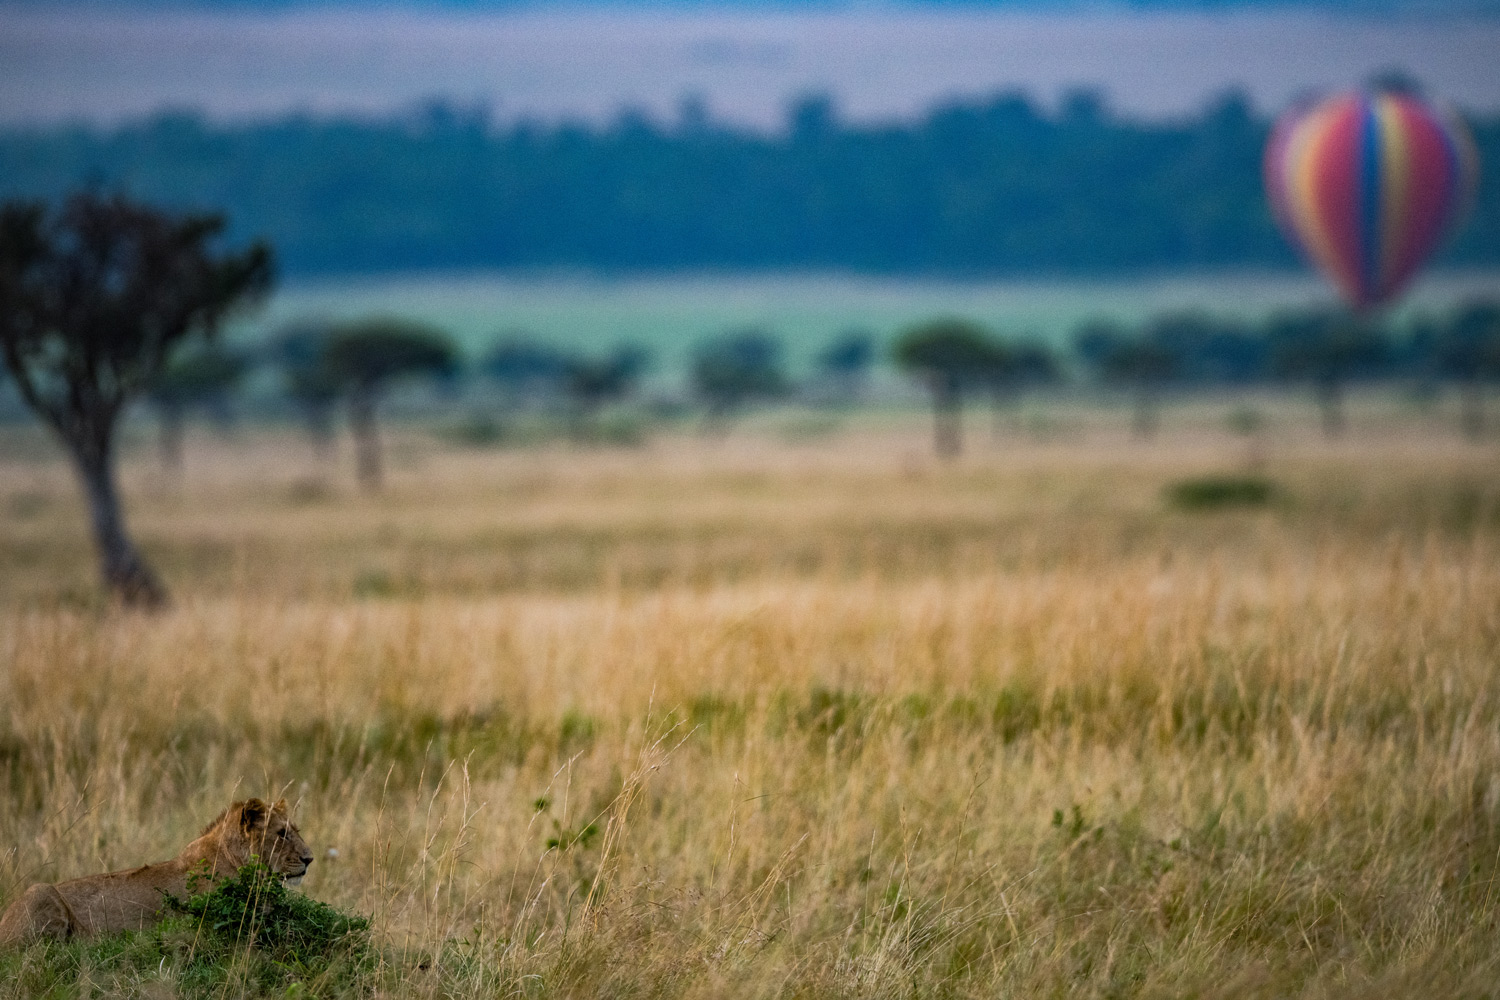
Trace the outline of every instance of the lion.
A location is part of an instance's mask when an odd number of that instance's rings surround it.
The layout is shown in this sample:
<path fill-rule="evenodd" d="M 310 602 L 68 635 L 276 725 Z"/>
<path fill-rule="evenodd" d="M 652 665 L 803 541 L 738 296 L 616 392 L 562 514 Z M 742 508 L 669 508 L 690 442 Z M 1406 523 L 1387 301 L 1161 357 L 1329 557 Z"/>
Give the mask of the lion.
<path fill-rule="evenodd" d="M 54 884 L 33 884 L 0 915 L 0 947 L 17 946 L 45 938 L 63 940 L 142 929 L 159 921 L 165 914 L 168 897 L 187 898 L 190 872 L 205 872 L 211 880 L 234 874 L 255 855 L 290 884 L 299 884 L 313 859 L 296 826 L 289 821 L 285 799 L 268 806 L 262 799 L 254 798 L 233 804 L 210 823 L 175 859 L 127 870 L 77 878 Z"/>

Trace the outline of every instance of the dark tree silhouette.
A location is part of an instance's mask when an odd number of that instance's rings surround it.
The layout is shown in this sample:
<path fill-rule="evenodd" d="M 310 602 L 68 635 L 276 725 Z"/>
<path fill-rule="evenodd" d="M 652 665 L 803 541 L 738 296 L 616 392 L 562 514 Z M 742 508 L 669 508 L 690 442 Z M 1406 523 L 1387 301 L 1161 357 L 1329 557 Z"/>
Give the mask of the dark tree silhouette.
<path fill-rule="evenodd" d="M 920 380 L 931 394 L 935 421 L 934 442 L 936 453 L 943 458 L 957 457 L 962 449 L 962 410 L 965 393 L 980 384 L 1001 364 L 997 347 L 984 327 L 963 318 L 940 318 L 908 328 L 899 335 L 892 348 L 892 357 L 898 368 Z"/>
<path fill-rule="evenodd" d="M 212 335 L 228 312 L 267 290 L 272 276 L 270 248 L 259 242 L 240 252 L 216 252 L 212 246 L 225 227 L 217 215 L 175 215 L 120 197 L 83 193 L 71 197 L 54 213 L 41 203 L 12 202 L 0 207 L 0 347 L 22 397 L 64 443 L 87 497 L 104 582 L 110 591 L 126 604 L 150 606 L 164 604 L 167 591 L 127 535 L 115 475 L 115 437 L 121 413 L 152 386 L 175 348 L 194 337 Z"/>
<path fill-rule="evenodd" d="M 1285 377 L 1310 379 L 1322 416 L 1322 425 L 1326 438 L 1339 437 L 1345 429 L 1344 395 L 1348 381 L 1355 376 L 1379 371 L 1389 354 L 1388 338 L 1372 321 L 1347 312 L 1329 310 L 1282 314 L 1272 318 L 1266 327 L 1275 371 Z"/>
<path fill-rule="evenodd" d="M 1435 347 L 1441 375 L 1458 383 L 1461 395 L 1461 427 L 1467 438 L 1478 439 L 1484 432 L 1484 397 L 1488 384 L 1500 377 L 1500 302 L 1472 302 L 1459 310 L 1440 331 Z"/>
<path fill-rule="evenodd" d="M 999 437 L 1007 420 L 1015 416 L 1020 399 L 1027 389 L 1056 383 L 1062 375 L 1055 353 L 1047 344 L 1035 339 L 998 340 L 991 345 L 988 360 L 979 373 L 980 380 L 990 396 L 995 436 Z"/>
<path fill-rule="evenodd" d="M 1105 359 L 1104 374 L 1107 380 L 1132 386 L 1135 394 L 1133 432 L 1139 438 L 1146 440 L 1154 438 L 1160 426 L 1161 397 L 1164 386 L 1177 370 L 1178 358 L 1167 345 L 1149 338 L 1137 337 L 1123 343 Z"/>
<path fill-rule="evenodd" d="M 707 428 L 723 429 L 742 408 L 755 401 L 780 398 L 790 390 L 790 384 L 783 367 L 780 341 L 761 330 L 745 330 L 699 344 L 693 355 L 690 376 L 695 393 L 707 408 Z"/>
<path fill-rule="evenodd" d="M 334 413 L 341 389 L 340 381 L 328 364 L 327 349 L 332 330 L 328 324 L 304 321 L 283 329 L 272 343 L 271 353 L 281 371 L 284 394 L 301 415 L 317 457 L 324 462 L 332 458 L 334 444 Z"/>
<path fill-rule="evenodd" d="M 604 405 L 624 398 L 630 394 L 647 367 L 650 355 L 642 348 L 629 344 L 620 346 L 603 358 L 576 357 L 568 359 L 563 380 L 563 389 L 571 403 L 570 422 L 573 436 L 581 441 L 596 436 L 598 412 Z"/>
<path fill-rule="evenodd" d="M 564 390 L 571 360 L 567 354 L 520 331 L 514 331 L 500 336 L 479 362 L 478 371 L 500 388 L 505 405 L 515 409 L 534 403 L 556 398 Z"/>
<path fill-rule="evenodd" d="M 341 327 L 330 335 L 324 355 L 326 367 L 347 396 L 351 429 L 356 445 L 358 476 L 363 487 L 369 491 L 379 491 L 383 477 L 376 413 L 380 397 L 395 382 L 419 376 L 442 378 L 451 376 L 457 370 L 458 354 L 451 340 L 440 331 L 410 321 L 393 318 L 376 318 Z"/>
<path fill-rule="evenodd" d="M 1182 360 L 1169 341 L 1147 332 L 1130 332 L 1108 321 L 1085 324 L 1075 336 L 1075 350 L 1102 382 L 1127 387 L 1134 397 L 1132 427 L 1135 437 L 1148 440 L 1155 436 L 1160 424 L 1160 398 L 1165 384 L 1179 372 Z"/>
<path fill-rule="evenodd" d="M 208 409 L 222 425 L 228 425 L 230 399 L 238 390 L 250 367 L 248 357 L 213 344 L 174 358 L 151 382 L 147 393 L 157 411 L 160 427 L 160 451 L 164 467 L 172 473 L 180 472 L 183 462 L 184 421 L 188 410 L 197 408 Z"/>
<path fill-rule="evenodd" d="M 816 361 L 818 373 L 828 401 L 841 406 L 855 405 L 864 394 L 869 375 L 875 356 L 874 338 L 867 330 L 851 329 L 841 334 L 818 354 Z"/>
<path fill-rule="evenodd" d="M 1244 384 L 1264 379 L 1270 370 L 1266 339 L 1237 321 L 1197 311 L 1173 311 L 1154 317 L 1146 323 L 1142 335 L 1166 349 L 1175 359 L 1174 381 L 1203 385 L 1223 385 Z"/>

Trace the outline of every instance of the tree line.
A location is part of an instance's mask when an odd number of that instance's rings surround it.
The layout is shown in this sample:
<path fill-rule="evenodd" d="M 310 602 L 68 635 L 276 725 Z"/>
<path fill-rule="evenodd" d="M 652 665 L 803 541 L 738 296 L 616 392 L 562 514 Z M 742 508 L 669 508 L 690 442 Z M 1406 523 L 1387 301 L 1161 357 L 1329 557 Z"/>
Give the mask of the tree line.
<path fill-rule="evenodd" d="M 782 131 L 762 133 L 717 122 L 701 104 L 687 101 L 676 121 L 664 122 L 628 110 L 606 125 L 498 123 L 484 111 L 439 102 L 385 119 L 289 117 L 249 124 L 218 124 L 180 112 L 120 126 L 8 127 L 0 131 L 0 197 L 56 198 L 83 184 L 186 210 L 226 211 L 236 235 L 270 238 L 286 275 L 445 269 L 581 267 L 618 271 L 799 268 L 966 275 L 1097 274 L 1189 269 L 1292 268 L 1297 262 L 1273 224 L 1262 190 L 1259 164 L 1270 121 L 1232 92 L 1182 121 L 1150 122 L 1121 119 L 1098 94 L 1080 90 L 1049 111 L 1021 93 L 946 102 L 915 121 L 872 124 L 845 121 L 827 96 L 795 101 Z M 1486 172 L 1471 222 L 1440 259 L 1451 266 L 1494 266 L 1500 258 L 1500 170 Z M 1483 161 L 1500 164 L 1500 117 L 1471 120 Z"/>
<path fill-rule="evenodd" d="M 1299 384 L 1310 388 L 1319 407 L 1324 434 L 1335 438 L 1345 430 L 1344 394 L 1355 383 L 1405 383 L 1421 397 L 1431 398 L 1445 386 L 1457 388 L 1462 399 L 1460 425 L 1465 436 L 1478 439 L 1485 429 L 1484 398 L 1500 380 L 1500 299 L 1477 299 L 1440 314 L 1425 314 L 1398 325 L 1334 307 L 1283 310 L 1253 322 L 1196 310 L 1165 312 L 1134 325 L 1103 317 L 1085 321 L 1074 330 L 1066 351 L 1059 353 L 1040 341 L 998 335 L 972 320 L 954 317 L 919 324 L 902 332 L 893 343 L 892 361 L 925 384 L 932 401 L 936 424 L 935 444 L 939 455 L 956 455 L 960 449 L 961 409 L 966 398 L 983 394 L 998 407 L 1012 406 L 1025 389 L 1076 380 L 1129 393 L 1133 399 L 1133 430 L 1139 438 L 1155 436 L 1163 398 L 1174 391 Z"/>
<path fill-rule="evenodd" d="M 965 403 L 981 398 L 999 413 L 1012 412 L 1027 391 L 1092 388 L 1129 394 L 1135 435 L 1150 439 L 1159 425 L 1161 405 L 1175 392 L 1254 387 L 1307 387 L 1319 405 L 1324 433 L 1334 438 L 1345 430 L 1344 395 L 1350 384 L 1404 384 L 1420 396 L 1431 397 L 1446 387 L 1459 392 L 1461 432 L 1475 439 L 1485 431 L 1485 397 L 1500 380 L 1500 299 L 1472 301 L 1439 314 L 1420 315 L 1401 324 L 1383 323 L 1336 308 L 1285 310 L 1251 322 L 1201 311 L 1168 311 L 1133 325 L 1102 317 L 1080 323 L 1062 348 L 1033 337 L 1001 333 L 963 316 L 940 317 L 910 325 L 884 344 L 869 330 L 847 329 L 823 349 L 800 379 L 788 367 L 783 341 L 770 330 L 750 327 L 707 336 L 689 348 L 683 397 L 709 431 L 725 431 L 738 415 L 756 406 L 794 400 L 821 407 L 849 407 L 868 401 L 872 371 L 883 358 L 928 394 L 934 412 L 936 452 L 949 457 L 962 450 L 962 415 Z M 338 408 L 344 407 L 357 447 L 360 480 L 373 491 L 381 482 L 375 412 L 380 399 L 400 383 L 423 379 L 442 395 L 466 383 L 500 415 L 540 414 L 558 419 L 575 441 L 597 441 L 599 412 L 611 403 L 640 402 L 642 381 L 654 360 L 647 350 L 626 342 L 596 353 L 563 349 L 520 331 L 506 330 L 471 358 L 445 332 L 416 320 L 381 316 L 345 322 L 294 322 L 251 350 L 209 343 L 176 355 L 151 383 L 146 395 L 161 419 L 164 459 L 176 465 L 182 415 L 189 406 L 211 417 L 226 412 L 254 367 L 271 371 L 281 399 L 300 414 L 319 453 L 328 452 Z"/>

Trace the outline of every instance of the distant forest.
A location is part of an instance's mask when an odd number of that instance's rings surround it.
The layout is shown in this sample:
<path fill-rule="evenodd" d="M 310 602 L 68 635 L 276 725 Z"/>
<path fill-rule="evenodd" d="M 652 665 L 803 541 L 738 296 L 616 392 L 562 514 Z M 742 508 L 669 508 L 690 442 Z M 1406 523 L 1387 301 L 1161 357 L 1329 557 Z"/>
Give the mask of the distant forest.
<path fill-rule="evenodd" d="M 608 125 L 497 124 L 484 112 L 441 102 L 382 119 L 289 117 L 261 123 L 217 124 L 180 112 L 110 129 L 84 125 L 0 129 L 0 196 L 55 196 L 80 184 L 120 190 L 164 204 L 224 210 L 237 236 L 262 235 L 274 242 L 283 274 L 301 276 L 425 269 L 585 268 L 629 273 L 689 269 L 827 269 L 955 276 L 1114 275 L 1134 272 L 1286 268 L 1296 263 L 1269 216 L 1261 188 L 1260 157 L 1269 126 L 1239 95 L 1228 94 L 1191 119 L 1172 122 L 1123 121 L 1096 96 L 1079 91 L 1050 114 L 1017 93 L 938 106 L 918 122 L 847 124 L 827 97 L 805 97 L 790 109 L 786 129 L 770 135 L 720 124 L 690 100 L 670 125 L 627 112 Z M 1447 266 L 1500 266 L 1500 117 L 1471 121 L 1486 170 L 1472 220 L 1440 258 Z"/>

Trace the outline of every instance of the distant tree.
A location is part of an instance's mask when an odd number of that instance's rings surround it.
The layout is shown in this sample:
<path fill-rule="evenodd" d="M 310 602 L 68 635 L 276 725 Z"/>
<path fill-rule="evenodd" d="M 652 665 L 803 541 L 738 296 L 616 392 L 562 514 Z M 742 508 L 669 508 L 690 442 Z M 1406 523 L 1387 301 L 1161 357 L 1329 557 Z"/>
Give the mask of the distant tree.
<path fill-rule="evenodd" d="M 322 460 L 332 459 L 334 451 L 335 436 L 334 415 L 340 391 L 339 383 L 332 373 L 322 364 L 323 359 L 319 357 L 297 366 L 288 365 L 284 372 L 284 391 L 287 398 L 299 411 L 314 452 Z"/>
<path fill-rule="evenodd" d="M 702 138 L 710 133 L 714 124 L 711 109 L 707 98 L 702 93 L 692 92 L 681 97 L 677 104 L 677 135 L 689 138 Z"/>
<path fill-rule="evenodd" d="M 874 338 L 867 330 L 851 329 L 841 334 L 818 354 L 816 361 L 818 375 L 830 401 L 845 406 L 855 403 L 863 396 L 875 353 Z"/>
<path fill-rule="evenodd" d="M 806 144 L 826 141 L 838 135 L 839 127 L 837 106 L 833 97 L 825 93 L 814 93 L 796 97 L 788 108 L 788 127 L 794 142 Z"/>
<path fill-rule="evenodd" d="M 318 459 L 326 461 L 332 457 L 334 440 L 334 415 L 341 389 L 339 381 L 328 365 L 327 350 L 333 327 L 325 322 L 303 320 L 282 329 L 272 340 L 268 353 L 281 373 L 283 394 L 299 413 Z"/>
<path fill-rule="evenodd" d="M 1429 312 L 1421 312 L 1412 316 L 1407 322 L 1399 340 L 1393 339 L 1393 367 L 1408 377 L 1410 398 L 1422 413 L 1429 413 L 1435 408 L 1446 375 L 1442 369 L 1440 350 L 1448 318 L 1436 316 Z"/>
<path fill-rule="evenodd" d="M 573 358 L 563 351 L 539 341 L 522 331 L 513 331 L 500 336 L 478 362 L 477 370 L 500 389 L 506 405 L 512 408 L 521 408 L 538 401 L 558 397 L 564 390 Z"/>
<path fill-rule="evenodd" d="M 176 215 L 121 197 L 85 193 L 72 196 L 54 213 L 40 203 L 12 202 L 0 207 L 0 347 L 22 397 L 66 446 L 87 498 L 104 584 L 123 603 L 150 606 L 165 603 L 166 590 L 128 536 L 119 501 L 115 464 L 116 430 L 125 407 L 148 391 L 180 344 L 213 336 L 226 315 L 268 290 L 271 279 L 270 249 L 259 242 L 240 252 L 217 252 L 213 246 L 225 227 L 219 215 Z"/>
<path fill-rule="evenodd" d="M 1207 386 L 1253 383 L 1270 375 L 1270 358 L 1266 338 L 1237 321 L 1218 317 L 1200 311 L 1173 311 L 1152 318 L 1144 327 L 1143 336 L 1159 345 L 1177 359 L 1174 380 L 1187 384 Z"/>
<path fill-rule="evenodd" d="M 931 396 L 934 415 L 934 444 L 936 453 L 943 458 L 957 457 L 962 449 L 962 410 L 965 393 L 983 384 L 997 363 L 997 347 L 984 327 L 969 320 L 954 317 L 937 319 L 913 326 L 899 334 L 893 346 L 892 358 L 898 368 L 922 382 Z"/>
<path fill-rule="evenodd" d="M 1075 127 L 1100 128 L 1108 125 L 1112 117 L 1108 105 L 1108 101 L 1103 91 L 1096 87 L 1074 87 L 1063 94 L 1059 106 L 1059 120 L 1062 124 Z"/>
<path fill-rule="evenodd" d="M 1007 417 L 1014 415 L 1023 393 L 1029 389 L 1057 382 L 1062 374 L 1054 352 L 1047 344 L 1035 339 L 1014 340 L 998 340 L 991 343 L 988 358 L 977 373 L 980 383 L 989 392 L 996 436 L 998 436 Z"/>
<path fill-rule="evenodd" d="M 1079 361 L 1096 377 L 1101 376 L 1105 358 L 1117 348 L 1119 344 L 1131 337 L 1131 331 L 1115 320 L 1105 317 L 1094 317 L 1083 322 L 1076 327 L 1072 336 L 1072 349 Z"/>
<path fill-rule="evenodd" d="M 393 383 L 420 376 L 448 378 L 457 370 L 458 354 L 453 342 L 442 332 L 415 322 L 394 318 L 374 318 L 338 328 L 329 336 L 324 356 L 328 370 L 348 400 L 351 431 L 355 439 L 359 480 L 366 490 L 379 491 L 383 478 L 376 413 L 380 398 Z"/>
<path fill-rule="evenodd" d="M 1390 346 L 1387 336 L 1370 321 L 1344 311 L 1315 310 L 1297 313 L 1284 313 L 1272 317 L 1267 323 L 1267 338 L 1274 368 L 1282 377 L 1310 379 L 1320 409 L 1325 436 L 1332 438 L 1341 435 L 1345 428 L 1344 397 L 1348 380 L 1361 375 L 1378 373 L 1389 356 Z"/>
<path fill-rule="evenodd" d="M 620 346 L 603 358 L 575 357 L 568 360 L 563 381 L 563 388 L 571 403 L 570 419 L 574 436 L 580 440 L 594 435 L 599 410 L 608 403 L 620 400 L 629 395 L 646 369 L 650 354 L 641 347 L 627 344 Z"/>
<path fill-rule="evenodd" d="M 753 402 L 780 398 L 790 390 L 790 383 L 783 367 L 781 341 L 759 329 L 747 329 L 700 343 L 693 353 L 690 375 L 694 393 L 706 406 L 708 426 L 722 428 L 736 413 Z"/>
<path fill-rule="evenodd" d="M 1057 353 L 1051 345 L 1037 339 L 1020 339 L 1009 344 L 1013 359 L 1017 386 L 1022 389 L 1054 384 L 1062 378 L 1063 370 Z"/>
<path fill-rule="evenodd" d="M 1132 427 L 1135 436 L 1142 439 L 1154 438 L 1160 422 L 1160 397 L 1165 386 L 1181 369 L 1181 359 L 1169 341 L 1145 331 L 1128 331 L 1108 321 L 1095 321 L 1086 324 L 1074 335 L 1075 349 L 1101 382 L 1121 386 L 1130 390 L 1134 399 Z"/>
<path fill-rule="evenodd" d="M 181 470 L 183 459 L 183 432 L 185 416 L 190 409 L 201 408 L 209 410 L 222 426 L 228 423 L 230 402 L 250 368 L 250 361 L 243 353 L 230 351 L 217 344 L 209 344 L 190 353 L 177 356 L 160 371 L 148 387 L 148 397 L 157 411 L 160 425 L 160 449 L 163 465 L 173 473 Z"/>
<path fill-rule="evenodd" d="M 1484 432 L 1484 397 L 1488 384 L 1500 378 L 1500 301 L 1475 301 L 1456 311 L 1438 331 L 1435 348 L 1441 375 L 1458 383 L 1461 395 L 1461 427 L 1466 437 L 1478 439 Z"/>
<path fill-rule="evenodd" d="M 1160 425 L 1161 394 L 1165 385 L 1177 370 L 1178 358 L 1167 345 L 1147 337 L 1136 337 L 1124 343 L 1105 360 L 1104 373 L 1108 380 L 1133 386 L 1135 395 L 1135 415 L 1133 421 L 1133 431 L 1137 437 L 1148 440 L 1154 437 Z"/>

